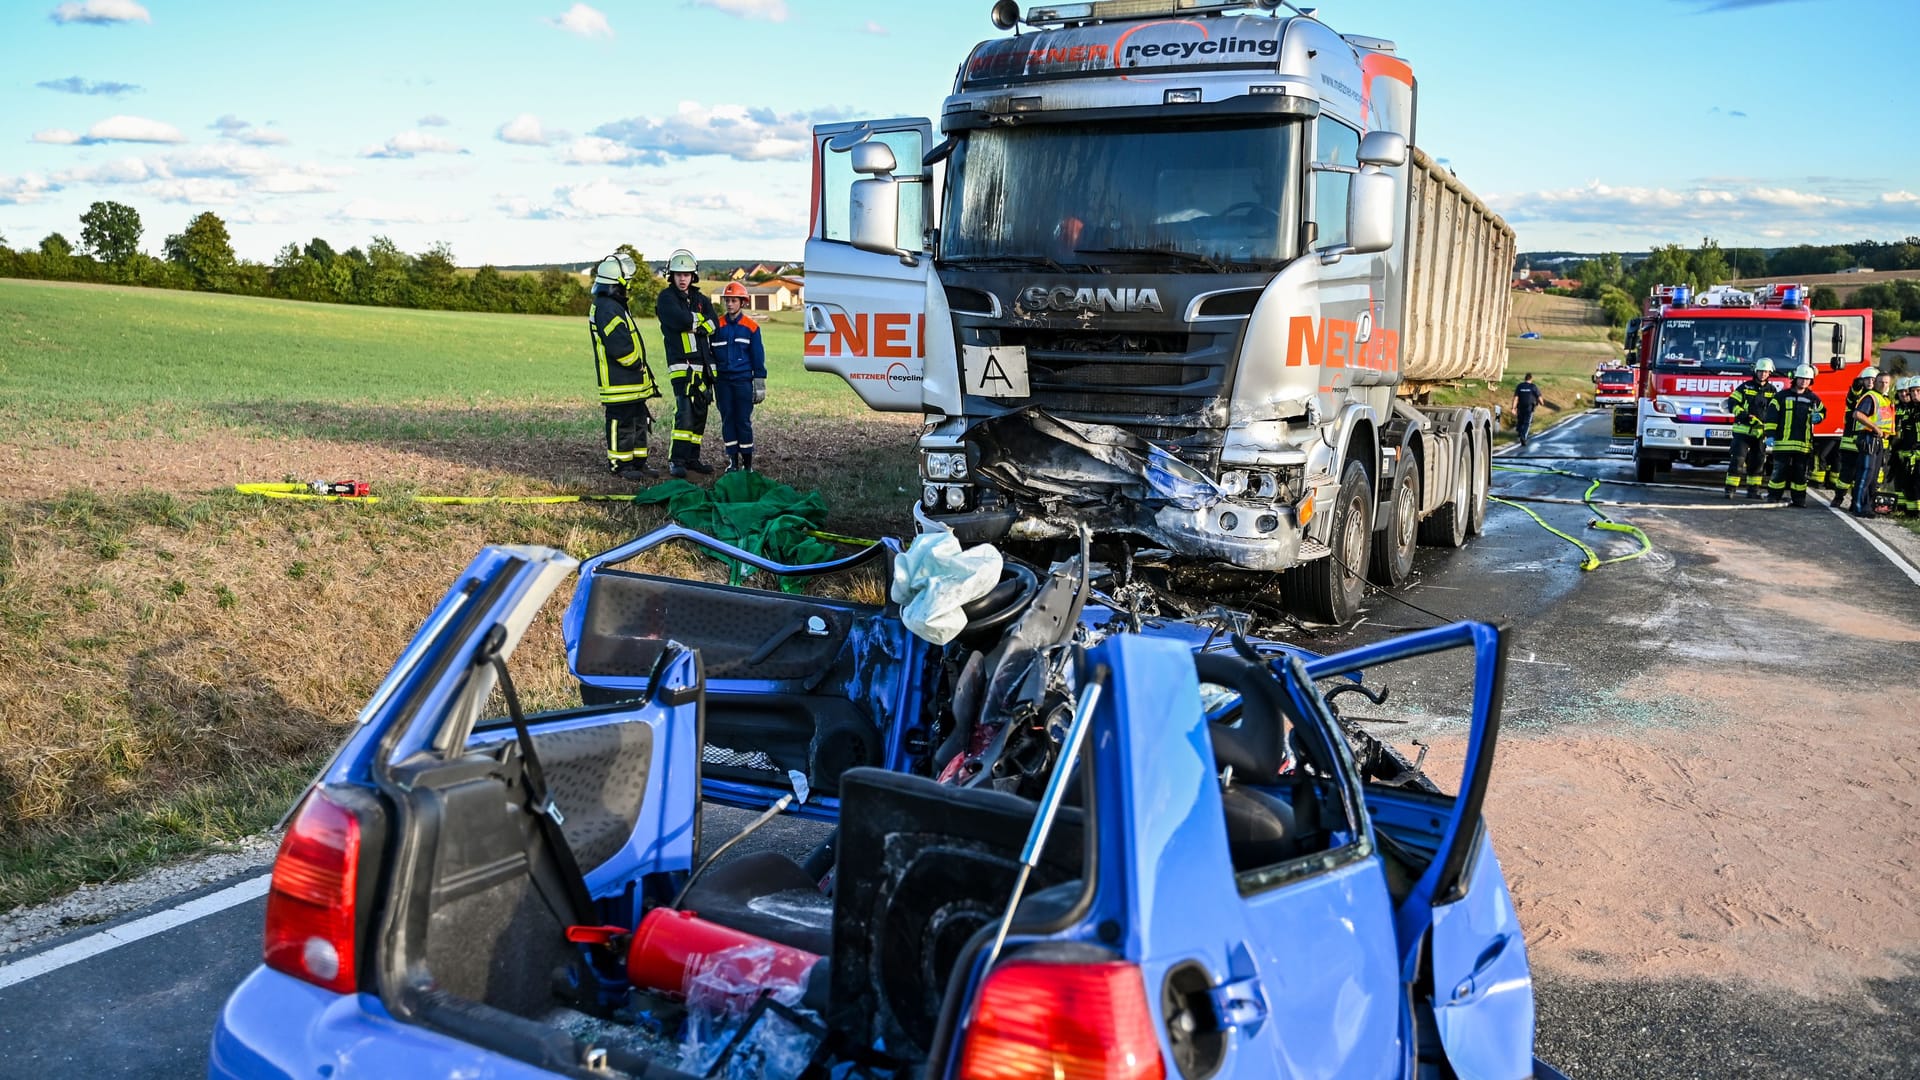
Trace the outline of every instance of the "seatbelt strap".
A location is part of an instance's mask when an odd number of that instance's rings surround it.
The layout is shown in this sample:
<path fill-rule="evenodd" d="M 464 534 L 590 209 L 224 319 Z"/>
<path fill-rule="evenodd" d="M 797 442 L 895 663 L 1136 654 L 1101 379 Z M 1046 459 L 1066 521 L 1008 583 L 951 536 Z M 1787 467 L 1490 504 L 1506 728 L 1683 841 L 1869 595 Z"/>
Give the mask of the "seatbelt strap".
<path fill-rule="evenodd" d="M 515 687 L 499 649 L 505 638 L 504 628 L 496 626 L 483 644 L 479 657 L 481 662 L 491 663 L 494 668 L 514 726 L 520 752 L 523 778 L 528 798 L 526 808 L 535 818 L 557 865 L 572 913 L 566 921 L 576 924 L 593 924 L 599 921 L 582 872 L 561 827 L 565 817 L 551 796 Z"/>

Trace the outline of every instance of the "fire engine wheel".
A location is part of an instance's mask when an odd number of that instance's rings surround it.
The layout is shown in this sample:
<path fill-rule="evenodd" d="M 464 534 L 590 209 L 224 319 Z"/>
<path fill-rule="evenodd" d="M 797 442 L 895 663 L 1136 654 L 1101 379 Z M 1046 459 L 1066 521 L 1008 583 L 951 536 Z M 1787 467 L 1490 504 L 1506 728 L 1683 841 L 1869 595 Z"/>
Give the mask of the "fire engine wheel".
<path fill-rule="evenodd" d="M 1386 508 L 1386 519 L 1376 537 L 1369 562 L 1367 579 L 1384 588 L 1394 588 L 1403 584 L 1410 574 L 1416 544 L 1419 521 L 1419 489 L 1414 461 L 1410 453 L 1403 453 Z"/>
<path fill-rule="evenodd" d="M 1659 463 L 1646 453 L 1637 452 L 1634 459 L 1636 480 L 1643 483 L 1654 481 L 1658 471 Z"/>
<path fill-rule="evenodd" d="M 1329 533 L 1331 554 L 1284 573 L 1280 582 L 1287 608 L 1304 618 L 1335 625 L 1346 623 L 1357 613 L 1365 588 L 1364 570 L 1368 563 L 1372 529 L 1371 512 L 1373 497 L 1366 467 L 1358 461 L 1348 461 L 1334 505 L 1328 509 L 1334 515 Z"/>
<path fill-rule="evenodd" d="M 1474 465 L 1471 472 L 1472 478 L 1471 512 L 1467 524 L 1468 535 L 1479 536 L 1484 532 L 1491 484 L 1491 445 L 1490 430 L 1477 427 L 1473 441 Z"/>
<path fill-rule="evenodd" d="M 1474 458 L 1470 439 L 1462 439 L 1457 447 L 1460 458 L 1453 469 L 1454 485 L 1451 499 L 1438 508 L 1421 523 L 1419 534 L 1420 543 L 1430 546 L 1458 548 L 1466 544 L 1473 497 L 1473 478 Z"/>

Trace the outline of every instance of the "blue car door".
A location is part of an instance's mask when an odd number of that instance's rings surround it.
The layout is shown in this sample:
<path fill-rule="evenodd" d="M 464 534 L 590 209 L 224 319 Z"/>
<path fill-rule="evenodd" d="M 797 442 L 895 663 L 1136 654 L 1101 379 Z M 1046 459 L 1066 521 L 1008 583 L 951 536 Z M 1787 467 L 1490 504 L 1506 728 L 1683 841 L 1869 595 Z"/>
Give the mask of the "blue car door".
<path fill-rule="evenodd" d="M 1420 669 L 1419 683 L 1447 688 L 1418 703 L 1422 711 L 1456 717 L 1470 697 L 1457 796 L 1375 782 L 1363 786 L 1367 814 L 1382 852 L 1416 873 L 1395 890 L 1394 926 L 1402 977 L 1410 987 L 1430 983 L 1433 1020 L 1450 1066 L 1464 1078 L 1522 1078 L 1532 1076 L 1535 1010 L 1524 938 L 1482 814 L 1494 754 L 1504 682 L 1505 645 L 1502 631 L 1484 623 L 1462 622 L 1305 663 L 1292 689 L 1310 691 L 1296 700 L 1337 724 L 1325 696 L 1315 686 L 1323 680 L 1364 670 L 1392 689 L 1396 663 Z M 1457 667 L 1470 657 L 1471 688 Z M 1436 673 L 1442 664 L 1453 664 L 1452 677 Z"/>

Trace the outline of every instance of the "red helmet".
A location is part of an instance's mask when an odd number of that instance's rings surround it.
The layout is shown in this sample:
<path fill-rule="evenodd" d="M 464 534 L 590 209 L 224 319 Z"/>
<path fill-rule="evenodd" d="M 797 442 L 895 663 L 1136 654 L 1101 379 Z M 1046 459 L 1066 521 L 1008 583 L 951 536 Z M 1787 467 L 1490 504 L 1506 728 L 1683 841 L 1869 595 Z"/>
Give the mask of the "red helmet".
<path fill-rule="evenodd" d="M 745 285 L 738 281 L 732 281 L 724 288 L 721 294 L 723 298 L 732 297 L 746 299 L 750 296 Z"/>

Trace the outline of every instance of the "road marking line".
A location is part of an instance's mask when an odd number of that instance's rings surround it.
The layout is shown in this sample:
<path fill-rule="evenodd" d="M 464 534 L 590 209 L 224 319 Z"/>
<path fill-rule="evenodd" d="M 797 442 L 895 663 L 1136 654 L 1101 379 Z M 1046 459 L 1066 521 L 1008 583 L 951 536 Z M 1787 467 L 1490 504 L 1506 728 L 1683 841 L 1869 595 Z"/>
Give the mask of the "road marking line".
<path fill-rule="evenodd" d="M 90 935 L 0 967 L 0 990 L 241 904 L 266 894 L 272 877 L 268 872 L 190 901 Z"/>
<path fill-rule="evenodd" d="M 1920 587 L 1920 570 L 1916 568 L 1854 518 L 1851 513 L 1829 504 L 1828 509 L 1862 537 L 1916 585 Z"/>

